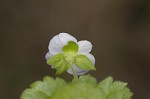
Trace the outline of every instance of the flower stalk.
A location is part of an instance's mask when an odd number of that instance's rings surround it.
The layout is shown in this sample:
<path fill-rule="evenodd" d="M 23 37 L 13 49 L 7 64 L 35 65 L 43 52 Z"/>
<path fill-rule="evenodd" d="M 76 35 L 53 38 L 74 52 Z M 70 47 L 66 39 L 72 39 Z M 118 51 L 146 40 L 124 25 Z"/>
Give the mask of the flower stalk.
<path fill-rule="evenodd" d="M 73 67 L 73 64 L 71 62 L 71 67 L 74 78 L 75 79 L 76 79 L 77 81 L 78 77 Z"/>

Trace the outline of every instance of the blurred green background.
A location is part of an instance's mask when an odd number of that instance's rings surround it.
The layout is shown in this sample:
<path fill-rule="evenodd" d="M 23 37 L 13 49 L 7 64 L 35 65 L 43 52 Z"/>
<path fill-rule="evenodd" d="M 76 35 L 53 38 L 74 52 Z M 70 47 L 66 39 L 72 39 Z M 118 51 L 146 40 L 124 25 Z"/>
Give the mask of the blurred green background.
<path fill-rule="evenodd" d="M 129 83 L 129 86 L 134 93 L 133 99 L 150 99 L 150 0 L 42 0 L 0 0 L 0 99 L 19 99 L 21 92 L 26 88 L 34 81 L 41 80 L 43 76 L 48 75 L 55 77 L 55 70 L 52 70 L 46 63 L 45 59 L 45 55 L 48 51 L 47 47 L 49 42 L 52 37 L 60 32 L 67 32 L 74 36 L 79 40 L 86 39 L 92 42 L 93 46 L 92 53 L 96 59 L 96 64 L 97 72 L 91 71 L 90 74 L 96 77 L 97 80 L 99 81 L 110 75 L 116 80 L 124 81 Z M 67 80 L 71 80 L 72 76 L 66 73 L 59 76 Z"/>

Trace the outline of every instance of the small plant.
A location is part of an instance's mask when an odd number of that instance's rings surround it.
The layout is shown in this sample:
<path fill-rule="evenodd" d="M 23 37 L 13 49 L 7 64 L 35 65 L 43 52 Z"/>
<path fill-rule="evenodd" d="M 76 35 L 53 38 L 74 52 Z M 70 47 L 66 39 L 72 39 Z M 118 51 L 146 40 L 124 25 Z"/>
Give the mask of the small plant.
<path fill-rule="evenodd" d="M 84 75 L 86 73 L 90 70 L 96 70 L 95 65 L 95 59 L 93 55 L 90 52 L 92 48 L 92 44 L 88 41 L 87 40 L 83 40 L 78 42 L 75 38 L 67 33 L 60 33 L 52 38 L 50 42 L 48 47 L 49 51 L 47 53 L 45 57 L 47 62 L 51 67 L 51 68 L 56 69 L 56 73 L 57 75 L 62 73 L 66 71 L 70 74 L 72 74 L 74 78 L 71 82 L 67 82 L 61 78 L 57 78 L 55 79 L 49 76 L 44 77 L 42 81 L 37 81 L 31 84 L 29 88 L 25 89 L 21 96 L 21 99 L 131 99 L 132 93 L 127 86 L 127 83 L 122 82 L 118 81 L 113 81 L 113 77 L 108 77 L 100 82 L 97 82 L 96 79 L 88 74 Z"/>

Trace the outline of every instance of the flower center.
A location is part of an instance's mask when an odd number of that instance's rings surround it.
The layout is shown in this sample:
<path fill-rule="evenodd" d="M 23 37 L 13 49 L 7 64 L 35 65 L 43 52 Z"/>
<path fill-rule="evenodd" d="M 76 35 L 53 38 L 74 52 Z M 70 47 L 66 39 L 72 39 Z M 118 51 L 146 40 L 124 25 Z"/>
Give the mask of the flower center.
<path fill-rule="evenodd" d="M 74 61 L 74 57 L 77 55 L 73 53 L 68 53 L 70 52 L 66 53 L 65 52 L 64 56 L 67 62 L 73 62 Z"/>
<path fill-rule="evenodd" d="M 67 62 L 73 62 L 76 55 L 78 51 L 78 46 L 75 42 L 71 41 L 69 41 L 67 45 L 64 46 L 62 50 L 63 50 L 64 54 L 64 56 Z"/>

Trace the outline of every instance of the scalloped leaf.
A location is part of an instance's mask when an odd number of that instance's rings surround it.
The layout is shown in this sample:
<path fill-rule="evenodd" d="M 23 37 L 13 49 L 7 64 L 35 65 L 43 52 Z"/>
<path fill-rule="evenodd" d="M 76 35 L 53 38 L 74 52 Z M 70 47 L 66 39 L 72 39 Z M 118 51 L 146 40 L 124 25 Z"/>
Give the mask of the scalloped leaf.
<path fill-rule="evenodd" d="M 88 74 L 89 75 L 84 75 L 80 76 L 78 81 L 81 82 L 87 82 L 93 84 L 91 85 L 96 85 L 97 83 L 96 79 L 92 77 L 92 76 Z"/>
<path fill-rule="evenodd" d="M 71 82 L 70 83 L 66 83 L 63 79 L 59 78 L 54 79 L 51 77 L 47 77 L 49 76 L 44 77 L 43 81 L 37 81 L 31 84 L 31 88 L 27 88 L 23 93 L 22 92 L 21 99 L 131 99 L 132 94 L 130 90 L 127 87 L 127 83 L 116 81 L 113 82 L 113 78 L 112 77 L 108 77 L 99 83 L 97 85 L 97 83 L 96 79 L 89 75 L 82 75 L 84 76 L 80 76 L 79 79 L 75 79 Z"/>
<path fill-rule="evenodd" d="M 128 87 L 127 89 L 127 83 L 122 82 L 118 81 L 114 81 L 113 83 L 113 78 L 112 77 L 108 77 L 102 81 L 98 84 L 98 88 L 103 92 L 104 96 L 108 99 L 131 99 L 132 94 L 133 95 L 129 89 Z"/>
<path fill-rule="evenodd" d="M 27 89 L 22 93 L 21 98 L 22 99 L 51 99 L 51 97 L 54 91 L 61 87 L 65 85 L 67 83 L 62 79 L 58 78 L 57 77 L 55 81 L 52 77 L 45 76 L 47 77 L 44 77 L 43 81 L 37 81 L 31 84 L 30 87 L 32 87 Z"/>
<path fill-rule="evenodd" d="M 64 86 L 58 90 L 53 94 L 52 99 L 105 99 L 104 95 L 101 92 L 95 85 L 96 85 L 96 81 L 95 78 L 92 77 L 88 75 L 83 75 L 85 76 L 81 76 L 78 80 L 73 80 L 72 83 L 69 83 L 65 86 Z"/>

